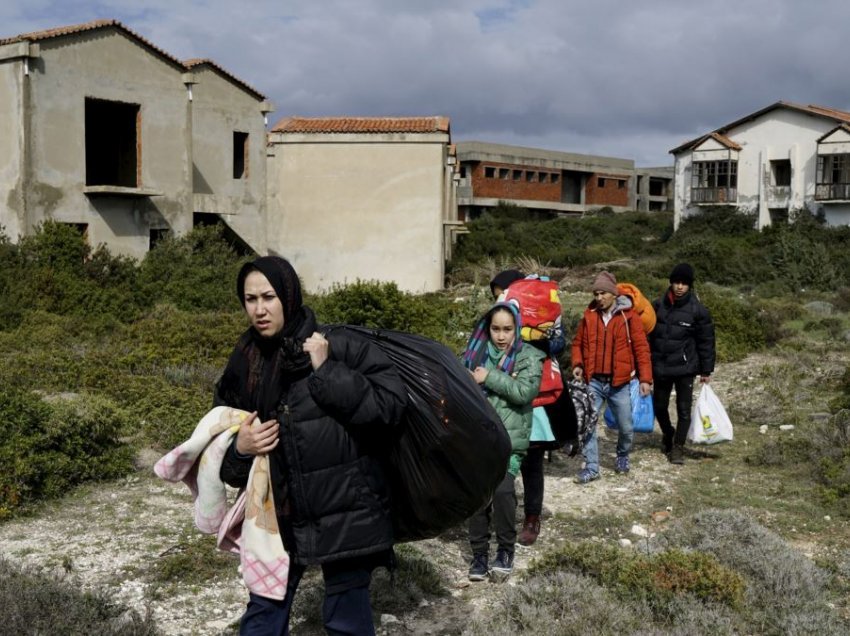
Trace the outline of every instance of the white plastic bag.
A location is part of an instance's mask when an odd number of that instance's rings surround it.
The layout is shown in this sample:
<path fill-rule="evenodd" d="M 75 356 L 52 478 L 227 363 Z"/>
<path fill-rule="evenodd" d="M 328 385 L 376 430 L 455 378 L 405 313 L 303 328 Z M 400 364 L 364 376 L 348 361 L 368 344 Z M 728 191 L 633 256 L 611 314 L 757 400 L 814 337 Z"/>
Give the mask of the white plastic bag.
<path fill-rule="evenodd" d="M 709 384 L 703 384 L 698 398 L 692 412 L 691 424 L 688 434 L 688 440 L 696 444 L 713 444 L 724 441 L 731 441 L 733 437 L 733 429 L 732 424 L 721 402 Z"/>

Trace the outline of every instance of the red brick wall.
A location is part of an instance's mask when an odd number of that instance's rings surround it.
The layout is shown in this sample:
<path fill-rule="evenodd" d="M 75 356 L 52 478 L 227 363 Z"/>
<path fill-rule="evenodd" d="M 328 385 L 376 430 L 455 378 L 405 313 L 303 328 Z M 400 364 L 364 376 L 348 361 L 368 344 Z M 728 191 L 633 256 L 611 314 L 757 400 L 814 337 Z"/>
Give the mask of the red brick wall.
<path fill-rule="evenodd" d="M 602 206 L 628 206 L 629 198 L 628 177 L 621 175 L 607 175 L 594 173 L 587 180 L 585 191 L 585 204 L 589 206 L 597 205 Z M 603 180 L 603 185 L 599 185 L 600 180 Z"/>
<path fill-rule="evenodd" d="M 536 169 L 529 166 L 484 162 L 480 162 L 467 167 L 468 171 L 471 167 L 471 180 L 473 191 L 473 196 L 506 200 L 526 200 L 556 202 L 561 201 L 562 175 L 558 170 Z M 489 168 L 494 172 L 494 177 L 487 177 L 486 173 Z M 529 181 L 528 174 L 533 174 L 533 181 Z M 545 175 L 545 182 L 540 181 L 541 175 Z M 551 182 L 554 174 L 556 182 Z"/>

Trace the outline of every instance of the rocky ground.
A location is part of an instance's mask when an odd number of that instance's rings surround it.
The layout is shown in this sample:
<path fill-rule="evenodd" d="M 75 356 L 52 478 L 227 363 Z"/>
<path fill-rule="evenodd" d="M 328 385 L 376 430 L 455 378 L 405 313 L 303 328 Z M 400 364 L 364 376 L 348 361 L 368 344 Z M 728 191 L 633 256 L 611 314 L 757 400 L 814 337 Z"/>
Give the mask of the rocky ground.
<path fill-rule="evenodd" d="M 141 457 L 139 472 L 120 482 L 87 487 L 31 517 L 0 524 L 0 550 L 6 557 L 74 578 L 82 588 L 112 590 L 118 600 L 144 612 L 149 610 L 166 634 L 233 634 L 233 625 L 241 613 L 247 596 L 233 565 L 234 576 L 200 586 L 155 587 L 146 575 L 157 559 L 177 549 L 195 534 L 191 525 L 192 506 L 187 488 L 181 484 L 169 484 L 155 478 L 150 468 L 157 457 L 148 452 Z M 602 444 L 603 479 L 584 486 L 575 485 L 571 479 L 580 467 L 579 460 L 557 452 L 546 466 L 545 512 L 541 537 L 534 546 L 517 550 L 516 571 L 525 569 L 532 558 L 548 548 L 569 539 L 570 529 L 564 517 L 603 518 L 609 514 L 629 518 L 650 532 L 667 517 L 676 515 L 675 491 L 677 480 L 687 477 L 689 468 L 670 465 L 659 451 L 659 434 L 637 435 L 630 476 L 615 475 L 612 469 L 615 436 L 609 433 Z M 485 611 L 500 593 L 501 584 L 485 583 L 470 584 L 466 578 L 468 548 L 461 527 L 439 538 L 415 544 L 439 568 L 451 593 L 445 598 L 423 602 L 415 611 L 399 616 L 383 616 L 380 631 L 387 634 L 458 634 L 476 613 Z M 744 362 L 718 369 L 714 386 L 721 399 L 734 399 L 742 381 L 765 363 L 766 358 L 754 356 Z M 672 493 L 668 503 L 652 510 L 649 501 L 659 502 L 659 493 Z M 624 543 L 641 541 L 637 536 L 611 537 Z M 505 585 L 521 584 L 520 577 L 514 575 Z M 293 634 L 313 633 L 306 628 L 294 629 Z M 609 532 L 602 523 L 599 533 Z"/>

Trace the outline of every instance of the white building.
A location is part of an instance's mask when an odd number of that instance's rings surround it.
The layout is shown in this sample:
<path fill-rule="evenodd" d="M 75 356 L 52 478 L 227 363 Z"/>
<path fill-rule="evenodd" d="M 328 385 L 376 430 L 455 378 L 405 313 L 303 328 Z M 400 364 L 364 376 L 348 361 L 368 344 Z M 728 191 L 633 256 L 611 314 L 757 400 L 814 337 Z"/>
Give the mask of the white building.
<path fill-rule="evenodd" d="M 822 213 L 829 225 L 850 225 L 850 113 L 814 105 L 801 105 L 780 101 L 690 141 L 670 151 L 675 156 L 674 228 L 681 220 L 704 206 L 733 205 L 744 211 L 757 213 L 759 230 L 804 208 L 815 214 Z"/>

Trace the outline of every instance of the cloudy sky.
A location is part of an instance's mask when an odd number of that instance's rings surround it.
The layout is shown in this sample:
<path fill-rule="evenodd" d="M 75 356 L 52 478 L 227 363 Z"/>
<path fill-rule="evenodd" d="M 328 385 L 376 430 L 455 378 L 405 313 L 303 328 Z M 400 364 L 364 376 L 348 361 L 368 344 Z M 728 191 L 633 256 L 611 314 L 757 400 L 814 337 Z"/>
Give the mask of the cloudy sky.
<path fill-rule="evenodd" d="M 850 110 L 850 83 L 846 75 L 846 44 L 850 31 L 850 2 L 843 0 L 268 0 L 4 0 L 0 5 L 0 37 L 100 18 L 114 18 L 178 58 L 209 57 L 268 96 L 277 108 L 269 122 L 285 116 L 361 115 L 448 115 L 454 141 L 477 140 L 636 159 L 637 166 L 673 164 L 670 148 L 781 99 Z"/>

